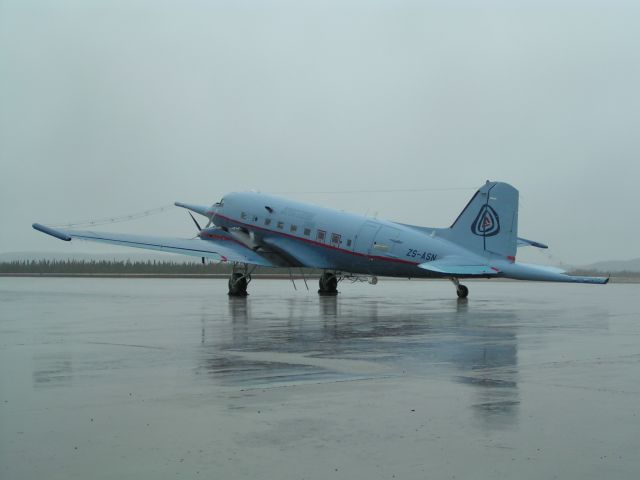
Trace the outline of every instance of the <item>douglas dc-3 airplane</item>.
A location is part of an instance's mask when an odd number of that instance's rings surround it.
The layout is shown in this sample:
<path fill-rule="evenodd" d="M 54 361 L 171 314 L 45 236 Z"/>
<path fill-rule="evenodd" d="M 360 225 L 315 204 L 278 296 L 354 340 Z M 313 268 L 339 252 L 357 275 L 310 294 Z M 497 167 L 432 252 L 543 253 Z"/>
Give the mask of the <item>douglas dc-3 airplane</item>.
<path fill-rule="evenodd" d="M 199 230 L 198 238 L 189 239 L 56 229 L 35 223 L 33 228 L 62 240 L 80 239 L 124 246 L 178 253 L 232 263 L 234 268 L 229 280 L 229 296 L 245 296 L 254 267 L 314 268 L 325 271 L 320 278 L 319 294 L 336 294 L 339 279 L 365 277 L 375 284 L 378 276 L 414 278 L 436 277 L 449 279 L 455 284 L 458 297 L 466 299 L 469 290 L 458 281 L 465 278 L 509 278 L 523 280 L 607 284 L 608 278 L 569 275 L 557 268 L 515 262 L 518 246 L 548 247 L 544 244 L 518 237 L 518 190 L 506 183 L 488 181 L 475 194 L 450 228 L 422 227 L 381 220 L 255 192 L 231 193 L 210 207 L 176 202 L 176 206 L 185 208 L 207 218 L 209 223 L 202 229 L 190 213 Z"/>

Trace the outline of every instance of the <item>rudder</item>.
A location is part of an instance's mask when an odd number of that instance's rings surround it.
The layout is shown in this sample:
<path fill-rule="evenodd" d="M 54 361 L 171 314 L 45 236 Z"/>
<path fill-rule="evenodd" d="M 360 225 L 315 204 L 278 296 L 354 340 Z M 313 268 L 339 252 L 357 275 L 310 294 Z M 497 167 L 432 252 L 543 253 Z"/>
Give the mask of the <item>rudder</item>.
<path fill-rule="evenodd" d="M 445 230 L 447 238 L 453 242 L 476 253 L 486 256 L 496 255 L 514 259 L 516 254 L 517 246 L 518 200 L 518 190 L 506 183 L 500 182 L 487 182 L 476 193 L 449 229 Z"/>

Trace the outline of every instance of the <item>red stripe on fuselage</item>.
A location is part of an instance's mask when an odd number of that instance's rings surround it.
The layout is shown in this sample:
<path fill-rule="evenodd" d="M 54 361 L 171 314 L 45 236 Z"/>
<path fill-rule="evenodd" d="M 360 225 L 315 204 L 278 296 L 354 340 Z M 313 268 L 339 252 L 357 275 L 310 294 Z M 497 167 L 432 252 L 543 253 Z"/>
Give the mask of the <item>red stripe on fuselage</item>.
<path fill-rule="evenodd" d="M 234 223 L 251 229 L 255 229 L 270 233 L 276 234 L 299 241 L 337 251 L 361 257 L 398 263 L 413 265 L 419 265 L 421 262 L 413 262 L 408 260 L 386 257 L 364 254 L 329 245 L 305 238 L 299 237 L 275 230 L 264 228 L 260 226 L 245 223 L 218 213 L 214 217 L 219 217 Z"/>

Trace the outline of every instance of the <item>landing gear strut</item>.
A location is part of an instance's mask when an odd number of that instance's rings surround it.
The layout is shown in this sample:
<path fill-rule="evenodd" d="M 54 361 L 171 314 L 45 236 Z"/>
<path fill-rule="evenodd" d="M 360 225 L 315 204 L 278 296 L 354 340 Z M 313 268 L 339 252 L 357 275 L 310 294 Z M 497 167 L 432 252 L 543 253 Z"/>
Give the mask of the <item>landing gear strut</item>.
<path fill-rule="evenodd" d="M 453 282 L 456 287 L 456 291 L 458 298 L 462 299 L 466 299 L 467 298 L 469 293 L 469 289 L 464 285 L 460 284 L 457 278 L 451 278 L 452 283 Z"/>
<path fill-rule="evenodd" d="M 337 292 L 338 278 L 334 273 L 330 272 L 324 272 L 321 276 L 319 280 L 319 288 L 318 293 L 321 295 L 337 295 L 338 291 Z"/>
<path fill-rule="evenodd" d="M 227 295 L 234 297 L 246 297 L 248 294 L 247 289 L 248 285 L 251 281 L 251 277 L 250 272 L 248 272 L 246 265 L 243 271 L 237 271 L 235 267 L 229 279 L 228 286 L 229 290 Z"/>

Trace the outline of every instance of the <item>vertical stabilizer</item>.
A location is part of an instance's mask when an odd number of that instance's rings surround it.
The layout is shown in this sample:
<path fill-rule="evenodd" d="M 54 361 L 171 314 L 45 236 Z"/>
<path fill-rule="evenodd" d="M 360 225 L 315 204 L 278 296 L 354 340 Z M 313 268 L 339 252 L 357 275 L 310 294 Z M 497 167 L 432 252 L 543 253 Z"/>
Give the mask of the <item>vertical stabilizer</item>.
<path fill-rule="evenodd" d="M 518 202 L 518 190 L 506 183 L 498 182 L 487 182 L 475 194 L 450 228 L 444 231 L 447 239 L 459 245 L 476 253 L 486 256 L 496 255 L 504 258 L 515 259 L 517 247 Z"/>

